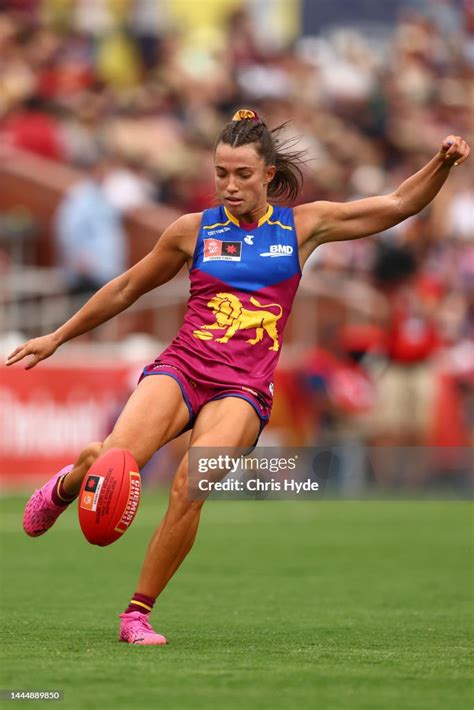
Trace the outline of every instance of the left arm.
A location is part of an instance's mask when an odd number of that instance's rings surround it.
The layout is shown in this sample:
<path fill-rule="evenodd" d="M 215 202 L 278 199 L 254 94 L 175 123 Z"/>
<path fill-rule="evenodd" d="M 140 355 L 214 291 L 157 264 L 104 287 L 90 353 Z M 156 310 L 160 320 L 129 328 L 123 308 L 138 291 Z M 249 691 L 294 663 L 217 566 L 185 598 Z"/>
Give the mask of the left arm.
<path fill-rule="evenodd" d="M 300 205 L 294 209 L 296 226 L 300 241 L 300 247 L 304 245 L 309 253 L 320 244 L 327 242 L 359 238 L 384 231 L 420 211 L 433 200 L 445 182 L 453 165 L 460 165 L 468 158 L 470 149 L 467 143 L 458 136 L 449 136 L 443 141 L 440 151 L 419 171 L 407 179 L 391 194 L 384 196 L 377 196 L 346 203 L 339 203 L 322 201 Z"/>

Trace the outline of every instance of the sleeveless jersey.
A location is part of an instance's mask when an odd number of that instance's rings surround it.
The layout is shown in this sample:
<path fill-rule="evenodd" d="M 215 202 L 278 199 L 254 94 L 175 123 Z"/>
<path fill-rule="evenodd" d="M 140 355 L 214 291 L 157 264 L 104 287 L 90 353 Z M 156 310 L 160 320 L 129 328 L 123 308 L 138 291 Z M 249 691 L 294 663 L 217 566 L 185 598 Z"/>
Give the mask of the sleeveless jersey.
<path fill-rule="evenodd" d="M 190 377 L 203 378 L 221 384 L 256 389 L 270 402 L 273 394 L 273 375 L 281 350 L 284 330 L 301 276 L 296 233 L 292 209 L 270 205 L 265 215 L 256 224 L 243 226 L 224 206 L 204 210 L 198 235 L 190 273 L 190 295 L 183 324 L 173 342 L 158 358 L 162 362 L 184 366 Z"/>

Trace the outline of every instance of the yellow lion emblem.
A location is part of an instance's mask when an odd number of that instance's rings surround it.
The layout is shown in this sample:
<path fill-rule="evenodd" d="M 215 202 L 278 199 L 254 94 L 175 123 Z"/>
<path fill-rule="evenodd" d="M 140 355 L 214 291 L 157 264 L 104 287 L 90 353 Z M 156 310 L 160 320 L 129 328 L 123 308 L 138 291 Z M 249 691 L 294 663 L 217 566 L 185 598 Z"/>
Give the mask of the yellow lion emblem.
<path fill-rule="evenodd" d="M 256 329 L 255 337 L 245 342 L 254 345 L 262 340 L 265 332 L 271 338 L 272 344 L 268 350 L 279 351 L 278 334 L 276 324 L 282 315 L 282 307 L 278 304 L 274 303 L 262 305 L 254 297 L 250 297 L 250 302 L 261 310 L 251 310 L 244 307 L 238 297 L 231 293 L 217 293 L 206 305 L 211 309 L 215 319 L 214 323 L 202 326 L 199 330 L 194 331 L 194 336 L 202 340 L 211 339 L 212 335 L 206 331 L 213 330 L 226 330 L 222 337 L 216 338 L 216 342 L 227 343 L 235 334 L 238 330 L 249 329 Z M 278 308 L 280 312 L 276 314 L 264 308 Z"/>

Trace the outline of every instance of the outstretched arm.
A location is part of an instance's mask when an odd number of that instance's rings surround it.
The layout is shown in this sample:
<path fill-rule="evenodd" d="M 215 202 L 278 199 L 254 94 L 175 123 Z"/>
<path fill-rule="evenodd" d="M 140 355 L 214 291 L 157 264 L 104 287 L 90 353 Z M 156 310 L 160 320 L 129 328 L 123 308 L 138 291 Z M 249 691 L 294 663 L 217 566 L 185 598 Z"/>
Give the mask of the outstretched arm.
<path fill-rule="evenodd" d="M 305 204 L 295 208 L 295 221 L 301 244 L 311 251 L 321 243 L 358 238 L 381 232 L 395 225 L 420 211 L 431 202 L 444 184 L 452 167 L 461 164 L 468 158 L 470 149 L 466 142 L 458 136 L 448 136 L 443 142 L 439 152 L 418 172 L 406 180 L 390 195 L 373 197 L 346 203 L 337 203 L 324 201 Z"/>
<path fill-rule="evenodd" d="M 30 369 L 42 360 L 52 355 L 61 344 L 93 329 L 126 309 L 143 294 L 171 280 L 192 256 L 200 219 L 200 214 L 184 215 L 175 221 L 163 234 L 151 252 L 135 265 L 125 272 L 105 285 L 87 301 L 83 307 L 53 333 L 31 340 L 20 346 L 9 356 L 5 364 L 11 365 L 28 356 L 32 356 L 25 369 Z"/>

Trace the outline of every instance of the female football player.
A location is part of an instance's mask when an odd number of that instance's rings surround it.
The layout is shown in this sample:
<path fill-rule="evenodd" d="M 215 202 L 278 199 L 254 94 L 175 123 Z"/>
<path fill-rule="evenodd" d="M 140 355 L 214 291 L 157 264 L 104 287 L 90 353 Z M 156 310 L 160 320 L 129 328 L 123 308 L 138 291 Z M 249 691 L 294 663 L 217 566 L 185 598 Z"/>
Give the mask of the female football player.
<path fill-rule="evenodd" d="M 89 444 L 74 463 L 61 471 L 31 496 L 24 513 L 24 529 L 29 536 L 38 536 L 47 531 L 78 494 L 83 478 L 96 459 L 111 447 L 129 450 L 141 468 L 155 451 L 187 429 L 192 429 L 190 447 L 251 447 L 270 417 L 273 392 L 272 376 L 281 350 L 284 329 L 306 260 L 316 247 L 325 242 L 359 238 L 386 230 L 426 207 L 440 190 L 453 166 L 463 163 L 471 151 L 461 136 L 447 136 L 436 155 L 418 172 L 406 180 L 391 194 L 344 203 L 322 201 L 299 205 L 293 209 L 272 204 L 271 199 L 296 199 L 301 177 L 297 153 L 286 152 L 278 138 L 279 128 L 271 131 L 253 110 L 239 110 L 217 139 L 215 154 L 215 179 L 219 206 L 197 214 L 183 215 L 163 233 L 153 250 L 132 268 L 100 289 L 73 317 L 53 333 L 29 341 L 14 351 L 7 362 L 9 366 L 30 355 L 27 370 L 54 353 L 60 345 L 102 324 L 134 303 L 141 295 L 172 279 L 185 263 L 189 269 L 191 291 L 184 322 L 172 344 L 145 368 L 139 383 L 106 441 Z M 149 617 L 155 601 L 192 547 L 196 535 L 203 501 L 188 496 L 188 453 L 179 465 L 171 487 L 168 509 L 150 541 L 136 589 L 127 609 L 121 615 L 120 640 L 145 645 L 165 644 L 167 639 L 150 628 Z"/>

